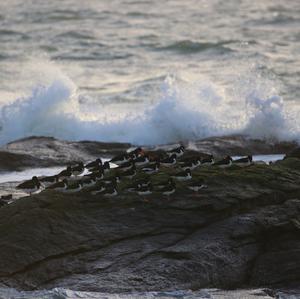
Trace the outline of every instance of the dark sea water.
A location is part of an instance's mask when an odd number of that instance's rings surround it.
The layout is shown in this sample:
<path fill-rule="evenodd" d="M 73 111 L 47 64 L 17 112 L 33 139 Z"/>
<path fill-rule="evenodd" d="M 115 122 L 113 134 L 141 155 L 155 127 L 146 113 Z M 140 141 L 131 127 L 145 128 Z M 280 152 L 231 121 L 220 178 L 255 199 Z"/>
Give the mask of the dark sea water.
<path fill-rule="evenodd" d="M 208 136 L 240 133 L 262 138 L 299 139 L 300 135 L 299 113 L 300 109 L 300 0 L 229 1 L 213 0 L 171 0 L 167 1 L 149 0 L 119 0 L 105 1 L 89 0 L 85 1 L 65 0 L 40 1 L 36 0 L 1 0 L 0 8 L 0 144 L 29 135 L 48 135 L 66 139 L 92 139 L 108 141 L 127 141 L 137 144 L 152 144 L 197 139 Z"/>

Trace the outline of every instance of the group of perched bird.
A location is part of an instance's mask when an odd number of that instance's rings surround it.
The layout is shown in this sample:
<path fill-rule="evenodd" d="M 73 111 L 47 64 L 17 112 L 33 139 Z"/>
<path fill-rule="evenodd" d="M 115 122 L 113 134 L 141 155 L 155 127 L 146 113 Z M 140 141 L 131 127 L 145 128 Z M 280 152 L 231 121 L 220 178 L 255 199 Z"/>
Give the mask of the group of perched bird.
<path fill-rule="evenodd" d="M 115 196 L 122 192 L 129 193 L 133 193 L 144 196 L 156 192 L 164 195 L 169 196 L 176 191 L 176 186 L 180 181 L 184 183 L 187 188 L 195 192 L 207 187 L 201 178 L 193 179 L 193 170 L 199 167 L 205 166 L 214 166 L 224 168 L 231 166 L 233 164 L 241 166 L 252 164 L 252 155 L 235 160 L 228 156 L 218 161 L 214 161 L 213 155 L 200 153 L 192 155 L 185 155 L 185 146 L 181 146 L 167 151 L 146 151 L 139 147 L 129 152 L 125 152 L 109 160 L 104 162 L 99 158 L 86 164 L 80 162 L 72 166 L 69 166 L 56 175 L 43 177 L 39 178 L 35 176 L 31 179 L 20 184 L 15 188 L 20 189 L 31 194 L 43 190 L 53 190 L 68 193 L 78 192 L 84 189 L 94 195 L 109 197 Z M 169 173 L 165 181 L 153 182 L 154 173 Z M 170 173 L 167 170 L 172 168 L 179 171 Z"/>

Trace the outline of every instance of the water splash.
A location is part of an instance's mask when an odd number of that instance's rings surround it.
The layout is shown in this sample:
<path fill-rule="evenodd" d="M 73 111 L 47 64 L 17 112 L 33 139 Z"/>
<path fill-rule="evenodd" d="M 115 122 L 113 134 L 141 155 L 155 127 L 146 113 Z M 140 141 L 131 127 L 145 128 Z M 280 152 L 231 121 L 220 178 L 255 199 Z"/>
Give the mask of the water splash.
<path fill-rule="evenodd" d="M 256 138 L 297 139 L 299 134 L 296 118 L 297 112 L 291 117 L 282 98 L 278 95 L 270 82 L 266 83 L 260 76 L 257 80 L 248 80 L 248 84 L 241 80 L 234 83 L 234 91 L 218 86 L 207 80 L 199 80 L 189 81 L 177 76 L 168 76 L 161 84 L 161 90 L 155 95 L 156 99 L 154 104 L 137 109 L 133 106 L 129 107 L 128 111 L 120 111 L 117 107 L 106 106 L 101 104 L 90 107 L 92 112 L 88 113 L 89 109 L 82 109 L 85 102 L 84 96 L 78 94 L 75 84 L 67 76 L 58 76 L 52 83 L 34 88 L 30 96 L 20 98 L 9 104 L 0 106 L 0 144 L 31 135 L 52 136 L 63 139 L 72 140 L 90 139 L 91 140 L 127 142 L 152 145 L 181 141 L 197 140 L 205 137 L 235 134 L 244 134 Z"/>

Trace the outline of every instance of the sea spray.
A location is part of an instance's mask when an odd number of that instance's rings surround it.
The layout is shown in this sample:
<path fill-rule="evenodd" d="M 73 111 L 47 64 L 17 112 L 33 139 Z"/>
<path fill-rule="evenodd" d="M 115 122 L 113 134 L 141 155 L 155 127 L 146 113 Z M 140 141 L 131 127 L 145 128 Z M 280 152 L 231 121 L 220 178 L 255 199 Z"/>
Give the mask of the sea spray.
<path fill-rule="evenodd" d="M 271 94 L 275 91 L 270 84 L 263 84 L 253 79 L 248 86 L 237 81 L 234 95 L 230 90 L 216 85 L 208 80 L 192 81 L 176 76 L 168 76 L 161 84 L 161 89 L 155 96 L 154 104 L 145 105 L 143 109 L 138 109 L 132 104 L 128 104 L 128 111 L 120 111 L 114 106 L 93 103 L 94 107 L 89 107 L 92 112 L 89 116 L 88 109 L 83 109 L 86 101 L 84 95 L 79 92 L 73 82 L 66 76 L 60 76 L 47 85 L 35 87 L 30 96 L 19 98 L 9 104 L 0 106 L 0 121 L 1 125 L 0 138 L 0 145 L 16 139 L 32 135 L 47 136 L 70 140 L 79 140 L 84 139 L 106 141 L 130 142 L 134 144 L 145 144 L 152 145 L 172 142 L 196 140 L 207 137 L 234 134 L 243 134 L 258 138 L 270 138 L 285 139 L 297 138 L 298 132 L 285 133 L 291 126 L 286 114 L 286 108 L 283 100 L 276 94 Z"/>

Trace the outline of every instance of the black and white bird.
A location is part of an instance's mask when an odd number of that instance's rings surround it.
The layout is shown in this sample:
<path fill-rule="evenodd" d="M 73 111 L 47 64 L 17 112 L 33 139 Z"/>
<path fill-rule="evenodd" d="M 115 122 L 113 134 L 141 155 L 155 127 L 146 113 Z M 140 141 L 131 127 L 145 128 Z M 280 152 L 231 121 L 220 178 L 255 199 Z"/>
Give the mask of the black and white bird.
<path fill-rule="evenodd" d="M 153 190 L 152 184 L 150 184 L 147 186 L 138 187 L 135 191 L 138 195 L 142 195 L 143 196 L 152 194 L 152 190 Z"/>
<path fill-rule="evenodd" d="M 118 192 L 115 186 L 113 185 L 108 188 L 104 188 L 106 189 L 101 192 L 97 194 L 105 197 L 114 197 L 118 195 Z"/>
<path fill-rule="evenodd" d="M 79 162 L 77 165 L 71 168 L 72 170 L 72 175 L 77 176 L 81 175 L 84 171 L 85 168 L 83 162 Z"/>
<path fill-rule="evenodd" d="M 160 192 L 164 195 L 168 196 L 168 198 L 171 194 L 175 193 L 176 189 L 176 186 L 174 182 L 171 183 L 166 185 L 159 190 L 159 192 Z"/>
<path fill-rule="evenodd" d="M 170 150 L 166 152 L 168 156 L 171 156 L 175 154 L 177 156 L 175 157 L 180 157 L 184 154 L 185 148 L 185 147 L 181 145 L 181 146 L 178 147 Z"/>
<path fill-rule="evenodd" d="M 160 163 L 158 162 L 154 162 L 156 163 L 149 164 L 143 167 L 141 170 L 146 173 L 151 174 L 158 172 L 159 170 Z"/>
<path fill-rule="evenodd" d="M 119 183 L 121 178 L 119 177 L 121 176 L 117 175 L 115 176 L 107 177 L 102 179 L 101 182 L 103 182 L 105 184 L 117 184 Z"/>
<path fill-rule="evenodd" d="M 96 185 L 92 187 L 89 191 L 90 191 L 92 195 L 96 195 L 102 193 L 105 189 L 106 191 L 107 186 L 106 186 L 102 183 L 97 183 Z"/>
<path fill-rule="evenodd" d="M 146 187 L 151 183 L 149 179 L 147 178 L 145 179 L 141 179 L 134 182 L 128 185 L 123 189 L 128 192 L 133 192 L 137 189 L 142 187 Z"/>
<path fill-rule="evenodd" d="M 137 173 L 136 168 L 134 165 L 132 168 L 128 170 L 123 172 L 120 174 L 121 178 L 123 178 L 132 179 Z"/>
<path fill-rule="evenodd" d="M 46 187 L 47 187 L 59 181 L 59 176 L 57 175 L 53 175 L 55 176 L 47 176 L 39 179 L 40 182 Z"/>
<path fill-rule="evenodd" d="M 160 160 L 160 165 L 165 166 L 170 166 L 175 165 L 177 160 L 176 159 L 177 155 L 176 157 L 176 154 L 172 154 L 171 156 Z"/>
<path fill-rule="evenodd" d="M 177 180 L 182 181 L 186 181 L 192 179 L 192 177 L 191 170 L 189 169 L 184 170 L 186 171 L 179 172 L 172 176 L 174 178 Z"/>
<path fill-rule="evenodd" d="M 159 190 L 167 186 L 168 185 L 170 185 L 175 184 L 173 179 L 171 178 L 170 178 L 166 181 L 164 181 L 156 184 L 153 186 Z"/>
<path fill-rule="evenodd" d="M 64 179 L 68 178 L 72 176 L 72 167 L 70 166 L 69 165 L 66 169 L 61 171 L 58 175 L 58 176 L 60 179 Z"/>
<path fill-rule="evenodd" d="M 82 187 L 82 185 L 81 181 L 78 181 L 74 182 L 72 184 L 68 184 L 66 188 L 63 190 L 62 191 L 62 192 L 67 193 L 75 193 L 81 191 Z"/>
<path fill-rule="evenodd" d="M 206 165 L 210 165 L 214 164 L 214 156 L 212 155 L 208 155 L 208 156 L 201 159 L 201 164 L 202 166 Z"/>
<path fill-rule="evenodd" d="M 46 188 L 48 190 L 63 191 L 68 187 L 68 181 L 66 179 L 62 179 L 64 180 L 55 183 L 51 185 Z"/>
<path fill-rule="evenodd" d="M 133 161 L 135 165 L 136 166 L 138 167 L 143 166 L 149 163 L 149 157 L 146 155 L 142 156 L 140 156 L 137 158 L 133 160 Z"/>
<path fill-rule="evenodd" d="M 33 176 L 31 180 L 28 180 L 16 186 L 16 189 L 22 190 L 27 193 L 31 194 L 36 192 L 40 190 L 41 190 L 42 186 L 43 187 L 39 180 L 36 176 Z"/>
<path fill-rule="evenodd" d="M 214 163 L 214 164 L 212 165 L 217 166 L 221 168 L 226 168 L 231 166 L 232 164 L 232 158 L 230 156 L 226 156 L 225 158 L 221 160 Z"/>
<path fill-rule="evenodd" d="M 85 168 L 89 170 L 94 168 L 98 166 L 101 166 L 102 165 L 102 161 L 101 158 L 97 158 L 97 159 L 85 165 Z"/>
<path fill-rule="evenodd" d="M 84 176 L 80 181 L 80 182 L 82 186 L 82 188 L 89 188 L 95 185 L 97 181 L 95 177 L 91 175 L 89 176 Z"/>
<path fill-rule="evenodd" d="M 140 147 L 137 148 L 129 152 L 128 151 L 128 155 L 129 155 L 131 159 L 135 159 L 140 156 L 143 152 L 143 149 Z"/>
<path fill-rule="evenodd" d="M 195 192 L 197 192 L 202 189 L 207 187 L 207 185 L 205 185 L 203 180 L 198 179 L 197 181 L 193 181 L 187 184 L 187 188 Z"/>
<path fill-rule="evenodd" d="M 109 162 L 114 164 L 118 165 L 128 162 L 130 160 L 130 156 L 126 153 L 119 155 L 111 159 Z"/>
<path fill-rule="evenodd" d="M 108 173 L 110 170 L 110 163 L 107 161 L 103 163 L 103 167 L 102 168 L 104 173 Z"/>
<path fill-rule="evenodd" d="M 97 181 L 102 180 L 104 176 L 102 168 L 100 171 L 93 172 L 90 174 L 85 175 L 84 177 L 86 177 L 94 179 Z"/>
<path fill-rule="evenodd" d="M 235 160 L 232 161 L 233 165 L 244 166 L 248 166 L 252 164 L 252 161 L 253 159 L 251 155 L 246 156 L 248 157 L 243 157 L 239 159 Z"/>
<path fill-rule="evenodd" d="M 111 188 L 113 189 L 107 189 L 102 192 L 101 195 L 105 197 L 114 197 L 118 195 L 117 189 L 115 188 Z"/>
<path fill-rule="evenodd" d="M 117 169 L 120 170 L 124 170 L 124 171 L 129 169 L 133 167 L 134 166 L 134 162 L 133 161 L 130 161 L 123 163 L 118 166 Z"/>
<path fill-rule="evenodd" d="M 188 169 L 192 170 L 196 168 L 201 165 L 201 163 L 200 159 L 198 159 L 193 161 L 187 162 L 186 162 L 180 166 L 183 170 L 187 170 Z"/>

